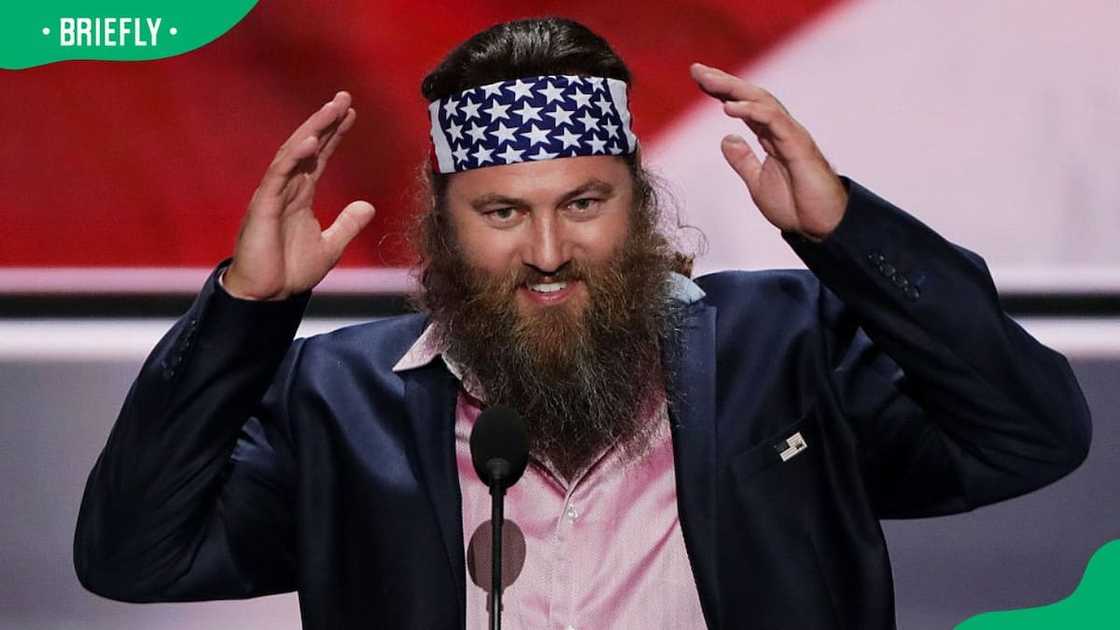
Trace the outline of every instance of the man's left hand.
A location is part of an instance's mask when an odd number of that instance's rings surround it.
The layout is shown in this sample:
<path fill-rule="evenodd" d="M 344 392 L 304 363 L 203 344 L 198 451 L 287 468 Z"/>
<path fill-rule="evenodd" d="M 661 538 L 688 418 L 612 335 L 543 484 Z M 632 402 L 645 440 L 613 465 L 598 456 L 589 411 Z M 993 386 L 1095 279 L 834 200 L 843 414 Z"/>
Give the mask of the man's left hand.
<path fill-rule="evenodd" d="M 723 138 L 721 148 L 726 160 L 745 182 L 752 198 L 766 219 L 781 230 L 796 232 L 814 240 L 822 240 L 832 233 L 843 217 L 847 201 L 847 192 L 805 128 L 798 123 L 775 97 L 764 89 L 721 70 L 695 63 L 689 68 L 693 78 L 705 93 L 722 101 L 724 112 L 729 116 L 743 120 L 756 137 L 767 155 L 764 161 L 760 161 L 743 137 L 732 134 Z"/>

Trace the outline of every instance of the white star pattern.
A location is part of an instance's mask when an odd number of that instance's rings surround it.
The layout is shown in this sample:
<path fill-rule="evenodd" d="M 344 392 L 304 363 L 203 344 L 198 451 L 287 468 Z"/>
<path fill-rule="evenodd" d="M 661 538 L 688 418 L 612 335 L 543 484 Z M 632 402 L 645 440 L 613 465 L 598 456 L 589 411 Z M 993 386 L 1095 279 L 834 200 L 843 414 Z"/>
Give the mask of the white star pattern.
<path fill-rule="evenodd" d="M 491 155 L 493 151 L 492 149 L 480 148 L 475 151 L 474 156 L 475 159 L 478 164 L 482 164 L 486 162 L 493 162 Z"/>
<path fill-rule="evenodd" d="M 523 136 L 529 139 L 529 145 L 530 147 L 534 144 L 543 143 L 548 143 L 548 134 L 547 130 L 541 129 L 534 123 L 531 127 L 529 131 L 523 132 Z"/>
<path fill-rule="evenodd" d="M 500 146 L 501 142 L 508 142 L 512 143 L 515 142 L 515 131 L 518 129 L 514 127 L 506 127 L 503 123 L 499 123 L 497 128 L 492 131 L 497 139 L 498 146 Z"/>
<path fill-rule="evenodd" d="M 573 110 L 565 110 L 558 104 L 553 112 L 545 112 L 546 115 L 554 117 L 554 127 L 558 127 L 562 124 L 571 124 L 571 116 L 576 112 Z"/>
<path fill-rule="evenodd" d="M 501 104 L 494 99 L 489 107 L 484 110 L 490 118 L 495 120 L 500 119 L 507 119 L 508 117 L 507 110 L 512 106 L 509 104 Z"/>
<path fill-rule="evenodd" d="M 545 95 L 546 99 L 545 104 L 549 103 L 555 100 L 561 100 L 564 88 L 558 87 L 551 83 L 546 83 L 546 87 L 542 88 L 539 92 Z"/>
<path fill-rule="evenodd" d="M 480 127 L 473 123 L 465 131 L 465 132 L 473 138 L 472 142 L 475 144 L 481 143 L 485 140 L 486 132 L 485 127 Z"/>
<path fill-rule="evenodd" d="M 515 98 L 520 98 L 531 99 L 533 96 L 531 85 L 524 83 L 520 78 L 512 85 L 506 86 L 506 89 L 510 90 L 515 96 Z"/>
<path fill-rule="evenodd" d="M 564 133 L 556 137 L 563 143 L 564 148 L 571 146 L 579 148 L 580 135 L 575 134 L 569 129 L 565 127 Z"/>
<path fill-rule="evenodd" d="M 606 143 L 606 140 L 599 139 L 595 134 L 591 134 L 591 139 L 588 141 L 591 146 L 591 153 L 600 153 L 604 152 L 604 147 Z"/>
<path fill-rule="evenodd" d="M 459 101 L 453 99 L 449 99 L 445 104 L 444 109 L 448 116 L 457 116 L 458 114 L 457 108 L 459 107 Z"/>
<path fill-rule="evenodd" d="M 551 75 L 502 81 L 452 94 L 442 100 L 435 122 L 439 127 L 432 136 L 442 173 L 458 172 L 481 167 L 586 155 L 617 155 L 632 151 L 626 113 L 617 110 L 609 90 L 614 89 L 615 81 L 601 77 L 584 77 L 573 75 Z"/>
<path fill-rule="evenodd" d="M 529 156 L 529 158 L 534 160 L 551 159 L 556 157 L 559 153 L 554 153 L 546 152 L 543 146 L 539 148 L 537 153 Z"/>
<path fill-rule="evenodd" d="M 507 146 L 505 151 L 497 155 L 500 157 L 508 164 L 522 161 L 521 155 L 524 151 L 520 150 L 516 150 L 511 146 Z"/>
<path fill-rule="evenodd" d="M 585 112 L 582 117 L 575 119 L 583 124 L 586 131 L 597 130 L 599 129 L 599 119 L 590 115 L 590 112 Z"/>
<path fill-rule="evenodd" d="M 478 104 L 473 102 L 467 97 L 466 97 L 463 104 L 464 122 L 471 120 L 473 118 L 480 116 L 478 111 L 481 106 L 481 100 Z"/>
<path fill-rule="evenodd" d="M 517 110 L 513 110 L 514 113 L 520 116 L 522 120 L 522 124 L 524 124 L 530 120 L 541 120 L 539 113 L 542 107 L 531 107 L 527 101 L 522 106 L 522 108 Z"/>

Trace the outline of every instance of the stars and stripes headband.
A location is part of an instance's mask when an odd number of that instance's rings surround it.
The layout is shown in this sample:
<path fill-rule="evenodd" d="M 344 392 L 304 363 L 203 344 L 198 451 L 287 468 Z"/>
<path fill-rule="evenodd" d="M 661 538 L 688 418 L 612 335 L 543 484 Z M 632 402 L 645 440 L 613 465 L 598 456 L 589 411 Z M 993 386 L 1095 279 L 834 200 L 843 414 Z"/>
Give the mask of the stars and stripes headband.
<path fill-rule="evenodd" d="M 617 155 L 634 152 L 639 142 L 631 129 L 631 118 L 627 104 L 627 83 L 611 78 L 568 75 L 545 75 L 497 82 L 462 91 L 429 104 L 432 140 L 439 173 L 453 173 L 476 168 L 536 160 L 593 155 Z"/>

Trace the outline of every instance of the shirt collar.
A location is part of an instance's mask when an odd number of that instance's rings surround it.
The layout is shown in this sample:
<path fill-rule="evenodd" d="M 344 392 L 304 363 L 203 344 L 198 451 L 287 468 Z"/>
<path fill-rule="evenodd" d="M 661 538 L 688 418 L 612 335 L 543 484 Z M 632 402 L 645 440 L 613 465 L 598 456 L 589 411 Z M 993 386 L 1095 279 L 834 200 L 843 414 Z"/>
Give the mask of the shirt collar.
<path fill-rule="evenodd" d="M 443 349 L 438 343 L 433 325 L 429 324 L 405 354 L 392 368 L 393 373 L 414 369 L 425 366 L 443 354 Z M 455 362 L 449 362 L 445 359 L 449 369 L 457 379 L 462 380 L 463 372 Z"/>
<path fill-rule="evenodd" d="M 462 367 L 444 353 L 442 347 L 438 344 L 436 335 L 430 323 L 405 354 L 392 368 L 392 372 L 400 372 L 426 366 L 438 357 L 442 358 L 451 373 L 462 382 L 465 371 Z M 687 304 L 695 303 L 705 297 L 705 292 L 694 282 L 686 276 L 674 272 L 670 274 L 671 294 L 673 298 Z"/>

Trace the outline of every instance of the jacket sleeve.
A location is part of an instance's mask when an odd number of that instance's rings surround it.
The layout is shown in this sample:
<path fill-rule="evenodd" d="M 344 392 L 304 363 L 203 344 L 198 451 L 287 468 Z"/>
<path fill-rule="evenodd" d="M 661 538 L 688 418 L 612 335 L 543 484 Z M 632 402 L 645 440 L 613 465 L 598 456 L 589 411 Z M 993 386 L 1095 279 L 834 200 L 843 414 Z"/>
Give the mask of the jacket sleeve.
<path fill-rule="evenodd" d="M 1066 359 L 1030 336 L 1003 311 L 987 266 L 979 256 L 949 242 L 913 217 L 845 177 L 849 192 L 848 210 L 835 232 L 818 244 L 790 232 L 782 235 L 823 284 L 818 306 L 831 333 L 829 382 L 857 436 L 866 486 L 878 515 L 889 518 L 929 516 L 965 511 L 1035 490 L 1073 471 L 1086 457 L 1091 439 L 1090 411 Z"/>
<path fill-rule="evenodd" d="M 222 265 L 209 278 L 199 296 L 147 358 L 129 392 L 107 442 L 87 481 L 74 540 L 74 563 L 80 581 L 88 590 L 113 599 L 137 602 L 238 598 L 286 591 L 294 589 L 293 511 L 289 508 L 294 463 L 286 428 L 286 393 L 300 356 L 301 342 L 292 342 L 310 294 L 270 303 L 234 299 L 216 283 Z"/>

